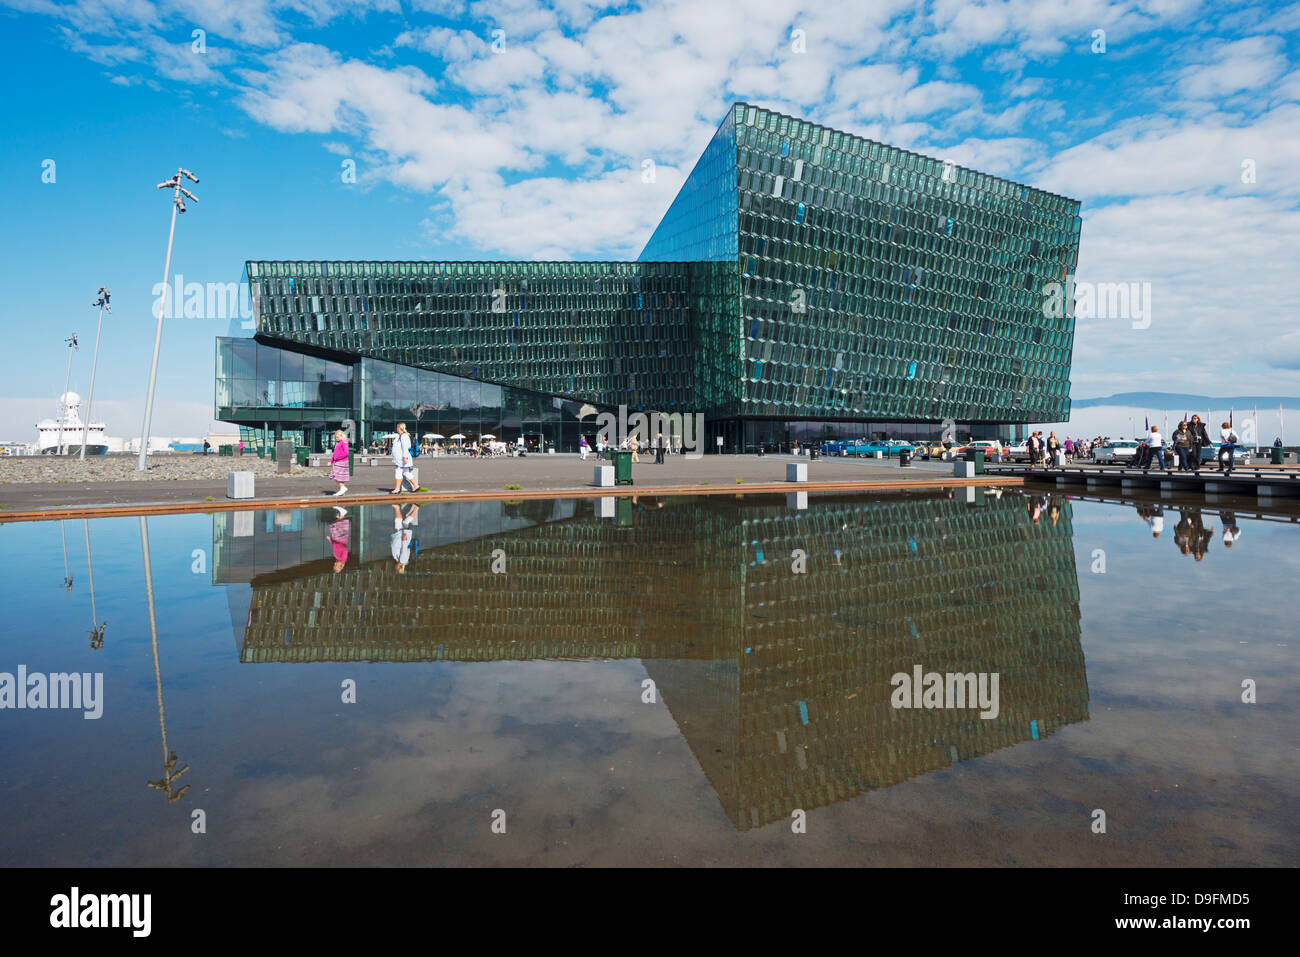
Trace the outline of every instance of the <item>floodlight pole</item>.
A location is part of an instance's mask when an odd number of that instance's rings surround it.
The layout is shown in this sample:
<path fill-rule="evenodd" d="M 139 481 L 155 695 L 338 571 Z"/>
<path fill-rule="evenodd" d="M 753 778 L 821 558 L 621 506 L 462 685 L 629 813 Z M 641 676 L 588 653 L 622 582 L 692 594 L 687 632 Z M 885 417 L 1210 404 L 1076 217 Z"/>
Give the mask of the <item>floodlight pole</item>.
<path fill-rule="evenodd" d="M 89 420 L 91 415 L 98 351 L 99 347 L 103 313 L 106 308 L 111 312 L 111 306 L 109 306 L 110 294 L 106 287 L 100 287 L 99 294 L 96 302 L 91 305 L 99 307 L 99 314 L 95 344 L 92 360 L 92 366 L 86 412 L 86 416 L 83 422 L 83 440 L 81 446 L 80 459 L 85 459 Z"/>
<path fill-rule="evenodd" d="M 177 213 L 186 210 L 181 195 L 182 191 L 190 198 L 197 202 L 196 198 L 181 186 L 182 177 L 186 177 L 197 183 L 198 178 L 179 167 L 177 172 L 171 180 L 158 184 L 158 188 L 173 187 L 173 207 L 164 270 L 164 276 L 158 314 L 142 431 L 137 471 L 145 471 L 159 352 L 168 292 L 168 283 Z"/>

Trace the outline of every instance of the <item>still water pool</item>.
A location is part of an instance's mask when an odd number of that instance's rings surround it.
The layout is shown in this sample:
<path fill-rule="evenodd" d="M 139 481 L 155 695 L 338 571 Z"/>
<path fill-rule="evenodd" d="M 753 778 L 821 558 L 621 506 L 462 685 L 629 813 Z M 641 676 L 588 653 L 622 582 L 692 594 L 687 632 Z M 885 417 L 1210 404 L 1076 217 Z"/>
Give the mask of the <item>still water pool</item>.
<path fill-rule="evenodd" d="M 1294 515 L 1235 511 L 1199 502 L 1106 502 L 960 489 L 942 494 L 742 496 L 450 503 L 0 525 L 0 864 L 19 865 L 823 864 L 828 865 L 1293 865 L 1297 856 L 1296 588 L 1300 577 L 1300 527 Z"/>

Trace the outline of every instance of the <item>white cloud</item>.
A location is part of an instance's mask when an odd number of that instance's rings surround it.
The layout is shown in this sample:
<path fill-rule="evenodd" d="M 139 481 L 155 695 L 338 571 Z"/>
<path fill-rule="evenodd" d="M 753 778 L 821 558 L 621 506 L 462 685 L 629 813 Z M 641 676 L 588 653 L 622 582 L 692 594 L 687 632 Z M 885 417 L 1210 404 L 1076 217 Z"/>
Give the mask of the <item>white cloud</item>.
<path fill-rule="evenodd" d="M 1300 358 L 1281 303 L 1295 302 L 1294 251 L 1300 238 L 1300 75 L 1281 36 L 1300 22 L 1300 5 L 1224 12 L 1196 0 L 911 0 L 794 2 L 783 0 L 669 0 L 641 5 L 519 0 L 417 0 L 407 8 L 440 18 L 403 20 L 379 55 L 349 54 L 292 39 L 298 23 L 327 24 L 398 9 L 395 0 L 298 0 L 283 5 L 264 0 L 89 0 L 57 7 L 47 0 L 0 0 L 0 4 L 59 18 L 71 48 L 103 64 L 153 70 L 176 83 L 239 86 L 238 103 L 256 122 L 279 131 L 320 135 L 326 151 L 365 158 L 369 177 L 427 193 L 435 230 L 497 257 L 634 256 L 734 99 L 744 100 L 1084 200 L 1086 220 L 1079 277 L 1152 281 L 1157 313 L 1145 335 L 1119 325 L 1082 324 L 1076 339 L 1076 394 L 1087 395 L 1120 380 L 1158 381 L 1170 367 L 1208 388 L 1223 371 L 1219 340 L 1230 334 L 1247 376 L 1292 384 Z M 198 61 L 158 25 L 194 23 L 211 31 L 208 58 Z M 1151 361 L 1155 336 L 1180 339 L 1159 365 Z M 657 184 L 640 183 L 640 161 L 657 163 Z M 1106 30 L 1107 53 L 1089 53 L 1094 28 Z M 491 51 L 493 29 L 505 31 L 505 52 Z M 806 52 L 791 49 L 791 30 L 801 30 Z M 1255 182 L 1241 182 L 1245 161 L 1253 163 Z"/>
<path fill-rule="evenodd" d="M 1079 320 L 1076 324 L 1074 394 L 1084 396 L 1131 390 L 1192 391 L 1211 394 L 1300 393 L 1300 337 L 1295 336 L 1294 302 L 1300 301 L 1300 277 L 1295 268 L 1295 250 L 1300 247 L 1300 219 L 1293 210 L 1258 197 L 1158 196 L 1086 211 L 1077 276 L 1083 282 L 1142 282 L 1151 284 L 1150 328 L 1141 329 L 1124 319 Z"/>
<path fill-rule="evenodd" d="M 1115 129 L 1052 156 L 1036 179 L 1038 186 L 1073 196 L 1133 196 L 1170 194 L 1192 190 L 1296 194 L 1298 186 L 1293 172 L 1300 168 L 1300 106 L 1282 105 L 1249 123 L 1225 114 L 1212 114 L 1193 122 L 1161 116 L 1127 121 Z M 1257 170 L 1257 183 L 1242 183 L 1243 160 L 1254 159 Z"/>
<path fill-rule="evenodd" d="M 1219 98 L 1243 91 L 1265 92 L 1264 88 L 1284 74 L 1289 67 L 1282 38 L 1277 36 L 1255 36 L 1219 45 L 1207 62 L 1190 65 L 1183 70 L 1178 81 L 1180 94 L 1193 99 L 1208 99 Z"/>
<path fill-rule="evenodd" d="M 461 181 L 441 191 L 454 213 L 453 233 L 480 248 L 502 251 L 507 256 L 528 259 L 566 259 L 598 255 L 632 259 L 680 187 L 683 173 L 670 167 L 657 167 L 655 184 L 642 183 L 640 166 L 612 170 L 593 179 L 532 178 L 510 185 L 493 176 Z"/>

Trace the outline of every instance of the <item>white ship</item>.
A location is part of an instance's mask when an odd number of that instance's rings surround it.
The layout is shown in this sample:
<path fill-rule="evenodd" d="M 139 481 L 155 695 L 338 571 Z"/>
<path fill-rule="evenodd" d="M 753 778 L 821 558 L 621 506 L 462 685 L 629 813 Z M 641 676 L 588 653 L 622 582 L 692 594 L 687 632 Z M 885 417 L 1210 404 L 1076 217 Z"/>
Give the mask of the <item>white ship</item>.
<path fill-rule="evenodd" d="M 41 454 L 58 454 L 61 446 L 66 454 L 80 454 L 84 424 L 79 415 L 80 396 L 74 392 L 67 392 L 59 397 L 60 416 L 55 419 L 42 419 L 36 426 L 38 434 L 36 451 Z M 86 429 L 86 454 L 99 455 L 108 452 L 105 437 L 106 424 L 91 422 Z"/>

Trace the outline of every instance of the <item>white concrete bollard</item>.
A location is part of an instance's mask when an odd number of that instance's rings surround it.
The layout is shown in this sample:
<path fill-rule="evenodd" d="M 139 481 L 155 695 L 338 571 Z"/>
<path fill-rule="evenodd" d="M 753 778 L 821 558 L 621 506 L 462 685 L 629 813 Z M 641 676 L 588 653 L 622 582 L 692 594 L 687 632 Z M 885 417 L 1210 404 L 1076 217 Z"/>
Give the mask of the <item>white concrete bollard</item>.
<path fill-rule="evenodd" d="M 786 493 L 786 507 L 791 509 L 800 510 L 805 510 L 808 506 L 808 493 L 805 491 L 794 492 Z"/>
<path fill-rule="evenodd" d="M 231 499 L 252 499 L 254 495 L 254 473 L 247 471 L 230 471 L 227 477 L 227 497 Z"/>
<path fill-rule="evenodd" d="M 974 478 L 976 474 L 975 471 L 975 463 L 963 460 L 954 461 L 954 476 L 960 478 Z"/>
<path fill-rule="evenodd" d="M 601 497 L 596 500 L 596 514 L 597 518 L 613 518 L 615 514 L 615 497 Z"/>
<path fill-rule="evenodd" d="M 786 468 L 786 482 L 807 482 L 808 478 L 808 465 L 805 463 L 787 463 Z"/>
<path fill-rule="evenodd" d="M 254 521 L 255 513 L 252 511 L 239 511 L 234 513 L 233 520 L 233 537 L 254 537 Z"/>
<path fill-rule="evenodd" d="M 615 481 L 615 471 L 613 466 L 595 466 L 594 471 L 593 484 L 598 487 L 614 487 Z M 612 503 L 612 498 L 608 500 Z"/>
<path fill-rule="evenodd" d="M 882 451 L 877 450 L 873 453 L 873 457 L 878 460 L 883 459 L 884 456 Z"/>

